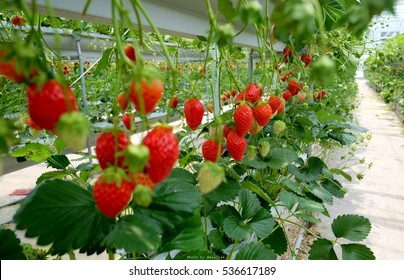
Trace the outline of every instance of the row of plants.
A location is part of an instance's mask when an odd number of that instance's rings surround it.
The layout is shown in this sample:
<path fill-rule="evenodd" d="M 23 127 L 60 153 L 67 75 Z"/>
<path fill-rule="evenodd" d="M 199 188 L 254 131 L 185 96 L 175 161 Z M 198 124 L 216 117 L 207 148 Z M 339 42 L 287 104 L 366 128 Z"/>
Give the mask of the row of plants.
<path fill-rule="evenodd" d="M 365 74 L 371 86 L 382 96 L 386 103 L 390 103 L 403 119 L 404 117 L 404 53 L 404 34 L 398 34 L 393 38 L 385 41 L 383 45 L 374 50 L 365 61 Z"/>
<path fill-rule="evenodd" d="M 356 89 L 353 84 L 358 59 L 361 55 L 361 36 L 372 17 L 385 9 L 392 9 L 395 1 L 328 1 L 306 0 L 278 1 L 270 14 L 271 2 L 239 1 L 236 6 L 231 0 L 218 0 L 218 10 L 213 10 L 210 0 L 205 1 L 210 27 L 208 33 L 194 41 L 164 36 L 155 27 L 141 1 L 133 0 L 125 6 L 121 0 L 112 0 L 112 28 L 115 40 L 114 45 L 106 49 L 92 74 L 99 85 L 99 100 L 110 105 L 112 127 L 101 132 L 97 138 L 95 148 L 97 164 L 85 155 L 78 166 L 64 154 L 66 148 L 82 149 L 92 128 L 87 112 L 77 102 L 80 95 L 69 86 L 64 67 L 56 67 L 54 62 L 60 50 L 47 50 L 42 40 L 35 7 L 28 7 L 24 1 L 16 1 L 15 6 L 30 27 L 26 34 L 13 29 L 1 38 L 0 55 L 0 73 L 26 96 L 27 123 L 33 128 L 55 136 L 45 143 L 34 141 L 18 147 L 14 146 L 19 127 L 1 111 L 1 153 L 38 162 L 46 162 L 51 170 L 39 176 L 33 190 L 22 203 L 13 219 L 18 230 L 25 230 L 26 237 L 37 237 L 37 245 L 49 246 L 48 254 L 60 256 L 67 253 L 72 260 L 76 249 L 89 255 L 106 251 L 112 260 L 119 251 L 124 259 L 277 259 L 287 251 L 295 257 L 294 242 L 288 235 L 287 226 L 292 225 L 303 229 L 316 238 L 309 252 L 309 259 L 337 259 L 335 247 L 342 247 L 342 259 L 375 259 L 372 250 L 360 242 L 366 238 L 371 228 L 368 218 L 349 213 L 335 218 L 332 224 L 333 239 L 324 238 L 302 222 L 319 223 L 322 215 L 329 216 L 328 209 L 335 199 L 342 199 L 347 191 L 337 177 L 352 179 L 345 165 L 329 167 L 321 153 L 312 154 L 313 148 L 352 147 L 366 129 L 356 126 L 351 113 L 356 105 Z M 254 27 L 257 35 L 256 61 L 252 77 L 246 76 L 245 50 L 234 45 L 232 40 L 248 26 Z M 166 38 L 204 52 L 203 60 L 197 65 L 182 66 L 178 51 L 167 46 Z M 26 258 L 19 240 L 11 230 L 2 229 L 2 258 Z M 165 58 L 165 64 L 148 63 L 142 55 L 148 43 L 147 36 L 153 36 Z M 133 107 L 141 122 L 140 143 L 132 143 L 133 125 L 122 129 L 121 116 L 126 112 L 133 116 Z M 158 107 L 165 108 L 166 123 L 152 124 L 148 118 Z M 168 122 L 174 112 L 183 116 L 183 125 L 174 129 Z M 142 17 L 152 29 L 152 35 L 142 32 Z M 138 14 L 138 26 L 133 26 L 128 11 Z M 286 44 L 281 54 L 273 47 L 277 40 Z M 54 20 L 52 7 L 49 2 L 47 6 L 50 22 Z M 203 123 L 206 110 L 213 117 Z M 106 108 L 99 108 L 98 115 L 106 114 Z M 91 1 L 87 1 L 83 9 L 84 15 Z M 1 93 L 8 96 L 12 93 L 8 90 Z"/>

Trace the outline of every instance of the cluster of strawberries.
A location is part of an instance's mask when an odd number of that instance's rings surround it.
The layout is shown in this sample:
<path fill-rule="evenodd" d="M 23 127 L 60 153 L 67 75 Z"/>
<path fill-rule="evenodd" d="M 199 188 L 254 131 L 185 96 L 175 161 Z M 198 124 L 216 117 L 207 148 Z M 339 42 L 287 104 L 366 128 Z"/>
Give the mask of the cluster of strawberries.
<path fill-rule="evenodd" d="M 262 128 L 268 124 L 272 116 L 283 112 L 284 108 L 284 104 L 280 98 L 276 96 L 271 96 L 266 102 L 261 99 L 262 90 L 257 84 L 253 83 L 247 86 L 246 89 L 235 95 L 235 101 L 236 107 L 233 114 L 233 119 L 231 123 L 226 124 L 221 128 L 212 128 L 210 134 L 210 138 L 205 141 L 202 145 L 202 154 L 205 160 L 215 162 L 220 158 L 223 152 L 223 147 L 222 143 L 223 137 L 226 141 L 226 147 L 231 157 L 237 161 L 242 161 L 247 147 L 247 143 L 245 137 L 246 133 L 253 134 L 257 134 Z M 200 126 L 203 117 L 204 111 L 203 104 L 196 98 L 190 98 L 184 104 L 184 113 L 187 124 L 193 131 Z"/>
<path fill-rule="evenodd" d="M 97 158 L 104 173 L 97 179 L 93 190 L 95 202 L 102 213 L 108 217 L 116 217 L 132 200 L 136 204 L 146 207 L 152 202 L 153 190 L 156 184 L 168 177 L 179 156 L 178 141 L 171 126 L 159 125 L 148 132 L 139 145 L 132 144 L 128 134 L 121 130 L 116 129 L 105 132 L 98 136 L 95 149 Z M 164 85 L 159 79 L 152 75 L 144 75 L 140 81 L 135 80 L 130 84 L 128 92 L 119 94 L 117 100 L 120 107 L 123 111 L 128 108 L 130 100 L 138 113 L 145 115 L 154 111 L 163 94 Z M 129 131 L 134 128 L 134 114 L 125 113 L 121 120 Z M 131 61 L 136 61 L 134 46 L 128 44 L 123 48 L 126 55 Z"/>

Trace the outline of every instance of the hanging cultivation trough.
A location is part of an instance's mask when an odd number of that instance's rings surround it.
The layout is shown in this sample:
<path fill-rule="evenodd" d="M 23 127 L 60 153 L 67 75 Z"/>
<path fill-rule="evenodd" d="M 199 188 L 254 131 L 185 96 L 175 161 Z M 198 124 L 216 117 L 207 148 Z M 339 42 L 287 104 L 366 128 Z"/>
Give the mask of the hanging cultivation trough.
<path fill-rule="evenodd" d="M 100 1 L 2 1 L 0 49 L 0 150 L 6 173 L 19 166 L 8 167 L 11 159 L 48 165 L 46 172 L 39 175 L 28 195 L 16 203 L 20 203 L 7 223 L 15 224 L 15 230 L 4 227 L 0 230 L 0 240 L 13 248 L 0 248 L 1 259 L 31 259 L 17 235 L 23 232 L 26 238 L 36 238 L 36 246 L 45 246 L 41 259 L 67 255 L 74 260 L 76 251 L 88 255 L 103 254 L 110 259 L 187 259 L 268 260 L 288 257 L 298 260 L 300 243 L 306 234 L 311 235 L 312 243 L 305 253 L 309 259 L 375 259 L 372 249 L 363 244 L 372 227 L 368 218 L 351 213 L 339 216 L 332 223 L 333 239 L 321 236 L 313 229 L 337 199 L 344 199 L 347 190 L 339 178 L 351 179 L 348 167 L 328 167 L 324 151 L 337 147 L 349 148 L 360 141 L 366 129 L 355 125 L 352 112 L 356 105 L 356 88 L 354 77 L 361 54 L 362 36 L 373 17 L 385 10 L 393 11 L 394 1 L 253 0 L 179 1 L 104 0 Z M 298 234 L 292 236 L 288 232 L 292 226 Z"/>

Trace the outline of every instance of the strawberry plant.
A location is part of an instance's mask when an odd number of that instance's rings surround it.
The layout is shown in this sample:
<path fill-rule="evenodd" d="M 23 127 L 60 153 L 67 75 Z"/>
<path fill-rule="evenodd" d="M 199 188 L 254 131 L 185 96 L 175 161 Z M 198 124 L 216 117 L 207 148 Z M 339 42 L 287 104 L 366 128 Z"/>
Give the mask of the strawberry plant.
<path fill-rule="evenodd" d="M 331 167 L 323 151 L 335 147 L 352 147 L 366 130 L 353 124 L 352 110 L 355 106 L 354 73 L 358 62 L 351 56 L 360 56 L 354 47 L 362 42 L 358 38 L 373 16 L 391 7 L 392 1 L 383 1 L 379 6 L 372 1 L 317 1 L 307 0 L 277 1 L 271 13 L 257 1 L 240 1 L 236 7 L 232 1 L 222 0 L 215 11 L 209 0 L 204 1 L 210 25 L 208 33 L 194 40 L 162 35 L 140 1 L 134 0 L 125 4 L 121 1 L 111 0 L 113 44 L 105 48 L 97 64 L 85 63 L 90 86 L 90 109 L 80 104 L 85 100 L 75 92 L 79 85 L 68 87 L 79 72 L 78 64 L 64 64 L 57 50 L 50 53 L 36 28 L 11 30 L 12 36 L 1 37 L 0 72 L 7 84 L 2 90 L 1 101 L 10 104 L 12 88 L 17 88 L 28 101 L 21 106 L 31 116 L 30 127 L 44 130 L 46 141 L 30 139 L 17 147 L 15 133 L 19 129 L 10 117 L 10 112 L 0 112 L 0 152 L 21 159 L 47 163 L 52 170 L 40 175 L 33 190 L 21 204 L 13 219 L 18 230 L 25 230 L 26 237 L 38 237 L 38 245 L 49 246 L 48 254 L 59 256 L 67 253 L 72 259 L 74 249 L 89 255 L 106 252 L 112 260 L 121 251 L 121 258 L 146 259 L 185 259 L 192 257 L 215 259 L 276 259 L 288 252 L 295 257 L 293 242 L 288 235 L 287 225 L 294 225 L 316 237 L 308 253 L 310 259 L 336 259 L 334 245 L 341 245 L 343 259 L 375 259 L 373 252 L 364 244 L 341 241 L 361 242 L 367 237 L 372 225 L 367 218 L 353 214 L 338 216 L 331 225 L 335 240 L 329 240 L 315 232 L 308 224 L 318 224 L 335 199 L 343 199 L 347 190 L 336 177 L 352 178 L 343 167 Z M 75 166 L 64 153 L 67 147 L 79 148 L 91 131 L 96 133 L 95 158 L 84 154 L 79 165 Z M 247 28 L 256 30 L 258 46 L 252 53 L 260 60 L 246 64 L 247 50 L 233 44 L 234 39 Z M 12 232 L 2 230 L 0 236 L 14 250 L 7 258 L 23 258 L 19 241 Z M 180 47 L 188 48 L 203 54 L 198 62 L 186 64 L 180 60 Z M 16 1 L 16 7 L 24 17 L 27 25 L 34 26 L 37 15 L 32 13 L 23 1 Z M 149 43 L 158 45 L 164 60 L 158 62 L 146 60 Z M 134 142 L 130 134 L 134 132 L 134 116 L 140 120 L 139 142 Z M 87 119 L 93 121 L 106 120 L 109 128 L 88 127 Z M 170 126 L 170 117 L 181 115 L 180 128 Z M 166 115 L 159 123 L 152 123 L 152 117 L 157 111 Z M 50 14 L 46 19 L 50 25 L 64 24 Z M 134 10 L 140 23 L 135 28 L 129 15 Z M 153 33 L 143 33 L 142 26 L 147 21 Z M 275 41 L 280 41 L 286 46 L 278 51 L 274 49 Z M 357 11 L 363 12 L 367 16 L 354 17 Z M 83 24 L 80 35 L 89 25 Z M 209 55 L 214 46 L 216 56 Z M 28 31 L 27 41 L 21 38 Z M 0 248 L 2 254 L 10 249 Z M 170 40 L 176 47 L 165 43 Z"/>

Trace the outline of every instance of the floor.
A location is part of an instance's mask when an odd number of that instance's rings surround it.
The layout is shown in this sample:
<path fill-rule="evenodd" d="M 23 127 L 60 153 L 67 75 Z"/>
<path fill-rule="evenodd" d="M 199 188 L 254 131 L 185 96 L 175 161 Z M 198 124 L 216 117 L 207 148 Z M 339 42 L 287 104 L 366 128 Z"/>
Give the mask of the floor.
<path fill-rule="evenodd" d="M 358 147 L 353 161 L 364 158 L 366 163 L 353 167 L 354 170 L 364 174 L 364 178 L 360 180 L 356 178 L 350 182 L 344 182 L 348 192 L 344 200 L 335 200 L 334 205 L 328 209 L 332 218 L 322 218 L 322 222 L 316 229 L 323 235 L 331 238 L 330 224 L 334 218 L 341 214 L 355 214 L 367 216 L 372 221 L 372 230 L 364 243 L 373 250 L 378 260 L 404 259 L 404 248 L 402 241 L 404 233 L 404 123 L 369 87 L 364 79 L 357 79 L 361 97 L 361 103 L 355 114 L 360 124 L 369 129 L 370 140 L 365 142 L 367 146 L 363 145 Z M 34 183 L 39 175 L 47 170 L 45 164 L 39 164 L 0 176 L 0 223 L 4 224 L 11 221 L 13 215 L 17 209 L 17 205 L 5 207 L 1 206 L 14 203 L 24 196 L 9 196 L 15 189 L 29 189 L 34 187 Z M 91 257 L 105 259 L 105 255 Z M 89 257 L 77 255 L 77 259 Z M 69 158 L 74 159 L 76 155 L 69 155 Z M 23 234 L 19 233 L 19 237 L 23 238 Z"/>
<path fill-rule="evenodd" d="M 356 178 L 350 182 L 345 181 L 344 185 L 348 192 L 343 200 L 335 200 L 333 206 L 329 207 L 331 218 L 322 218 L 322 222 L 316 229 L 326 237 L 332 238 L 330 227 L 333 219 L 339 215 L 346 214 L 356 214 L 365 216 L 372 222 L 372 228 L 370 234 L 362 243 L 371 248 L 378 260 L 404 260 L 404 180 L 404 123 L 395 112 L 390 109 L 376 93 L 372 90 L 364 79 L 357 79 L 361 98 L 361 102 L 355 113 L 357 119 L 360 125 L 369 129 L 370 140 L 359 146 L 352 161 L 365 159 L 365 162 L 353 167 L 354 171 L 361 173 L 365 176 L 360 180 Z"/>

